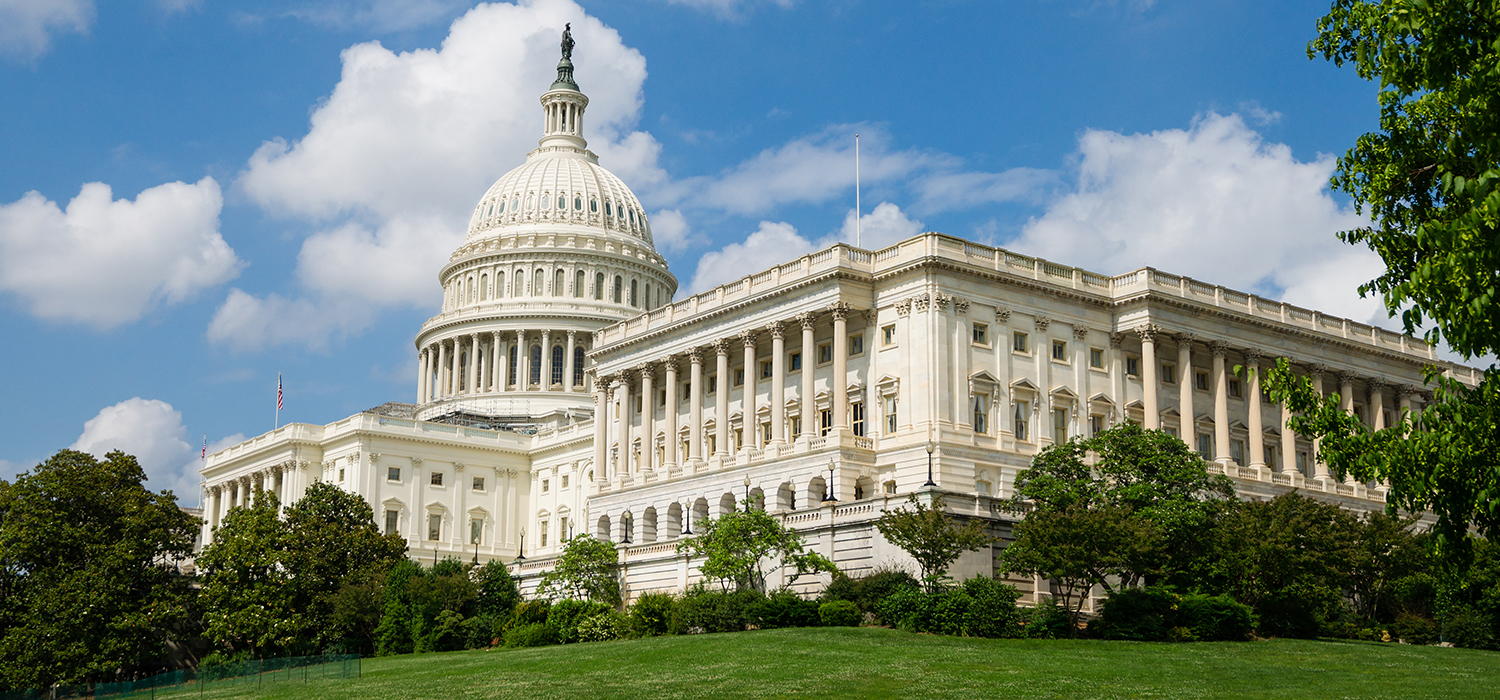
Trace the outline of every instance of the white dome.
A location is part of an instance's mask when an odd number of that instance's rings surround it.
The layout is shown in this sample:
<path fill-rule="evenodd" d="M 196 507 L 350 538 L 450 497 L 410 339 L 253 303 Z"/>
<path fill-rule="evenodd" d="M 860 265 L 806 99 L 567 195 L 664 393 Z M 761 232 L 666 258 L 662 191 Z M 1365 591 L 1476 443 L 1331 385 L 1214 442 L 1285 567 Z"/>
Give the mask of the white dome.
<path fill-rule="evenodd" d="M 651 247 L 653 242 L 645 212 L 638 199 L 620 179 L 597 163 L 597 156 L 583 148 L 565 144 L 544 146 L 528 154 L 527 162 L 505 174 L 491 186 L 474 211 L 467 234 L 469 239 L 533 227 L 554 230 L 562 223 L 604 230 L 633 238 Z"/>

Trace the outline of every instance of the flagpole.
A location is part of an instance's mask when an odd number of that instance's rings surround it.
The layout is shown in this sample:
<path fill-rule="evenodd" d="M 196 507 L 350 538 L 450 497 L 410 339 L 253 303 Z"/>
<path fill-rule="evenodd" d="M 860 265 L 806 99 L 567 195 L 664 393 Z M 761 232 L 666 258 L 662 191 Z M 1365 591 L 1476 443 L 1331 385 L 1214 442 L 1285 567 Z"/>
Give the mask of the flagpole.
<path fill-rule="evenodd" d="M 860 203 L 859 152 L 859 134 L 856 134 L 856 227 L 856 247 L 861 247 L 861 228 L 860 219 L 861 207 Z"/>
<path fill-rule="evenodd" d="M 279 429 L 279 412 L 281 408 L 282 382 L 281 374 L 279 371 L 278 373 L 277 394 L 274 429 Z"/>

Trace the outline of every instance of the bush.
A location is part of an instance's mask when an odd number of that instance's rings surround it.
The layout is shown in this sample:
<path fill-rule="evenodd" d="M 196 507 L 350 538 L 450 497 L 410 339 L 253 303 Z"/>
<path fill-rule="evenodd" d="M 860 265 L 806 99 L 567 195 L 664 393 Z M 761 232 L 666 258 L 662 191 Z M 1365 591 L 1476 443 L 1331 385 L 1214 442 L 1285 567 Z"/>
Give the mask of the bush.
<path fill-rule="evenodd" d="M 783 589 L 773 593 L 764 600 L 754 605 L 749 612 L 750 622 L 763 629 L 818 626 L 820 622 L 820 609 L 817 602 L 805 599 L 790 590 Z M 857 616 L 859 610 L 854 605 Z"/>
<path fill-rule="evenodd" d="M 1391 626 L 1390 631 L 1394 637 L 1405 643 L 1415 645 L 1428 645 L 1438 641 L 1438 627 L 1435 622 L 1424 617 L 1407 613 L 1400 613 Z"/>
<path fill-rule="evenodd" d="M 897 588 L 882 598 L 876 606 L 875 613 L 880 620 L 890 626 L 909 631 L 919 631 L 931 614 L 931 599 L 914 585 Z"/>
<path fill-rule="evenodd" d="M 639 597 L 629 609 L 629 634 L 634 637 L 644 637 L 665 635 L 671 632 L 672 614 L 676 604 L 676 597 L 668 593 L 648 593 Z"/>
<path fill-rule="evenodd" d="M 464 620 L 463 625 L 468 648 L 480 648 L 498 645 L 504 633 L 504 625 L 508 617 L 493 614 L 483 613 Z"/>
<path fill-rule="evenodd" d="M 543 600 L 533 600 L 531 601 L 524 601 L 514 607 L 509 618 L 504 626 L 504 631 L 517 627 L 533 624 L 547 624 L 551 606 L 550 602 Z"/>
<path fill-rule="evenodd" d="M 914 576 L 904 570 L 894 569 L 876 569 L 873 573 L 856 580 L 856 602 L 862 611 L 878 614 L 877 610 L 881 601 L 896 591 L 905 588 L 917 588 L 919 583 Z"/>
<path fill-rule="evenodd" d="M 612 609 L 584 618 L 577 624 L 577 642 L 593 642 L 608 641 L 625 638 L 629 631 L 629 622 L 623 614 L 616 610 Z"/>
<path fill-rule="evenodd" d="M 700 585 L 691 589 L 678 600 L 674 608 L 671 628 L 677 634 L 744 631 L 749 622 L 750 607 L 766 599 L 764 595 L 750 590 L 729 592 L 709 590 Z"/>
<path fill-rule="evenodd" d="M 964 590 L 972 601 L 963 624 L 964 636 L 991 638 L 1012 638 L 1020 636 L 1020 617 L 1016 602 L 1021 595 L 1016 588 L 987 577 L 974 577 L 964 582 Z"/>
<path fill-rule="evenodd" d="M 818 608 L 819 619 L 824 626 L 833 627 L 855 627 L 859 625 L 862 615 L 858 607 L 854 602 L 846 600 L 835 600 L 821 604 Z"/>
<path fill-rule="evenodd" d="M 1068 637 L 1072 634 L 1072 628 L 1067 611 L 1051 596 L 1042 598 L 1034 607 L 1020 609 L 1022 633 L 1025 638 L 1038 639 L 1056 639 Z"/>
<path fill-rule="evenodd" d="M 862 580 L 851 577 L 841 572 L 837 572 L 830 583 L 825 588 L 820 597 L 821 602 L 842 601 L 854 602 L 858 607 Z"/>
<path fill-rule="evenodd" d="M 1111 592 L 1104 602 L 1098 620 L 1090 625 L 1091 631 L 1101 638 L 1115 640 L 1160 641 L 1167 639 L 1168 630 L 1178 626 L 1191 627 L 1191 625 L 1181 624 L 1174 619 L 1178 600 L 1170 591 L 1159 588 L 1150 587 L 1146 588 L 1128 588 Z"/>
<path fill-rule="evenodd" d="M 1189 595 L 1180 599 L 1176 616 L 1179 625 L 1189 627 L 1197 641 L 1249 641 L 1257 623 L 1251 608 L 1226 596 Z"/>
<path fill-rule="evenodd" d="M 1259 629 L 1262 636 L 1300 638 L 1308 639 L 1318 637 L 1325 623 L 1334 617 L 1332 613 L 1337 609 L 1339 593 L 1323 587 L 1295 585 L 1266 596 L 1256 605 L 1255 612 L 1259 618 Z"/>
<path fill-rule="evenodd" d="M 454 651 L 464 649 L 469 638 L 464 625 L 465 619 L 462 614 L 449 610 L 443 610 L 437 615 L 430 633 L 430 648 L 434 651 Z"/>
<path fill-rule="evenodd" d="M 1469 606 L 1458 606 L 1446 615 L 1443 626 L 1444 640 L 1458 647 L 1481 649 L 1497 649 L 1492 621 Z"/>
<path fill-rule="evenodd" d="M 598 615 L 613 609 L 609 604 L 587 600 L 565 599 L 552 604 L 546 621 L 557 633 L 558 641 L 565 644 L 579 641 L 579 625 L 584 619 Z"/>
<path fill-rule="evenodd" d="M 504 647 L 512 648 L 537 647 L 558 644 L 556 631 L 549 625 L 542 623 L 530 623 L 509 629 L 504 635 Z"/>

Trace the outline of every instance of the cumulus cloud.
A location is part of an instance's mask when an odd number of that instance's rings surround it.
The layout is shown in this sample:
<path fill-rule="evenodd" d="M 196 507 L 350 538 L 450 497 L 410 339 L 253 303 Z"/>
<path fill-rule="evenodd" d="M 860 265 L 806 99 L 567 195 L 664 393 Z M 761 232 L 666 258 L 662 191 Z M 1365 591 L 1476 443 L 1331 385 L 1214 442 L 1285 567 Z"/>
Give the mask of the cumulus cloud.
<path fill-rule="evenodd" d="M 540 137 L 538 96 L 555 78 L 559 37 L 565 23 L 573 23 L 577 79 L 591 98 L 586 124 L 591 148 L 619 175 L 648 183 L 666 177 L 654 164 L 659 146 L 649 134 L 632 130 L 641 110 L 645 58 L 624 44 L 618 34 L 569 0 L 524 0 L 520 3 L 480 5 L 453 22 L 441 48 L 395 53 L 372 41 L 343 51 L 343 73 L 331 95 L 314 110 L 308 132 L 297 141 L 266 141 L 250 159 L 238 185 L 266 211 L 321 222 L 327 226 L 304 242 L 296 273 L 304 294 L 295 298 L 254 297 L 244 292 L 232 294 L 213 319 L 209 337 L 217 342 L 252 348 L 283 343 L 326 344 L 331 334 L 362 328 L 382 307 L 432 305 L 441 297 L 433 274 L 462 241 L 472 207 L 490 184 L 519 163 Z M 257 339 L 237 334 L 265 328 L 265 320 L 288 310 L 297 322 Z M 350 320 L 342 310 L 362 305 L 365 315 Z M 315 317 L 339 320 L 337 326 L 314 322 Z"/>
<path fill-rule="evenodd" d="M 685 217 L 680 210 L 672 209 L 664 209 L 653 214 L 650 219 L 654 245 L 659 251 L 671 253 L 680 252 L 688 247 L 696 239 Z"/>
<path fill-rule="evenodd" d="M 852 209 L 846 216 L 837 239 L 852 245 L 856 243 L 856 232 L 859 235 L 859 246 L 867 250 L 874 250 L 888 246 L 922 232 L 923 226 L 922 221 L 910 219 L 897 205 L 887 202 L 882 202 L 869 213 L 859 217 L 858 231 L 856 231 L 855 213 Z"/>
<path fill-rule="evenodd" d="M 70 447 L 100 457 L 116 449 L 135 456 L 148 476 L 147 487 L 156 491 L 171 489 L 181 505 L 196 505 L 199 500 L 199 447 L 189 443 L 186 427 L 182 423 L 182 414 L 166 402 L 136 397 L 105 408 L 85 423 L 83 432 Z M 210 447 L 212 451 L 243 440 L 243 435 L 233 435 L 220 440 Z"/>
<path fill-rule="evenodd" d="M 1044 215 L 1031 221 L 1008 247 L 1111 274 L 1147 265 L 1372 323 L 1389 324 L 1376 299 L 1359 299 L 1355 287 L 1379 274 L 1384 265 L 1369 249 L 1342 244 L 1333 233 L 1362 225 L 1366 220 L 1333 199 L 1326 185 L 1336 162 L 1329 154 L 1299 162 L 1284 144 L 1267 143 L 1237 115 L 1209 114 L 1197 118 L 1189 128 L 1128 135 L 1091 129 L 1080 138 L 1076 185 L 1050 202 Z"/>
<path fill-rule="evenodd" d="M 194 184 L 174 182 L 143 190 L 134 201 L 112 198 L 111 187 L 102 183 L 86 183 L 64 209 L 33 190 L 11 204 L 0 204 L 0 290 L 10 292 L 23 301 L 33 315 L 43 319 L 86 324 L 103 330 L 137 320 L 157 305 L 181 303 L 203 289 L 221 284 L 235 277 L 242 264 L 218 231 L 222 199 L 218 183 L 207 177 Z"/>
<path fill-rule="evenodd" d="M 86 34 L 95 16 L 95 7 L 92 0 L 0 0 L 0 54 L 22 60 L 33 60 L 48 50 L 54 35 L 62 33 Z"/>

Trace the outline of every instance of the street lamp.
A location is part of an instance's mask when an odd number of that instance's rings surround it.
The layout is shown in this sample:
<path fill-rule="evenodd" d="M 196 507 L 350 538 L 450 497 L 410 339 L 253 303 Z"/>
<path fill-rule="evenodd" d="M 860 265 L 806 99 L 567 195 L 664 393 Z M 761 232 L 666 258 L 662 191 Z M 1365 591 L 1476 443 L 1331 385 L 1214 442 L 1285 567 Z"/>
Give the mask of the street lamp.
<path fill-rule="evenodd" d="M 684 512 L 685 520 L 685 526 L 682 532 L 683 535 L 692 535 L 691 526 L 692 513 L 691 504 Z"/>
<path fill-rule="evenodd" d="M 751 481 L 747 474 L 743 481 L 743 484 L 745 488 L 745 512 L 749 513 L 751 508 L 750 499 L 750 489 Z"/>
<path fill-rule="evenodd" d="M 927 480 L 923 487 L 935 487 L 936 485 L 933 479 L 933 454 L 935 450 L 935 443 L 929 440 L 926 444 L 927 459 L 928 465 L 928 473 Z"/>
<path fill-rule="evenodd" d="M 526 537 L 526 531 L 524 527 L 520 529 L 519 551 L 515 561 L 525 561 L 524 550 L 524 544 Z"/>
<path fill-rule="evenodd" d="M 833 458 L 830 457 L 829 468 L 828 466 L 829 478 L 825 486 L 825 495 L 823 499 L 823 503 L 835 503 L 839 502 L 833 492 L 833 485 L 835 464 Z"/>

